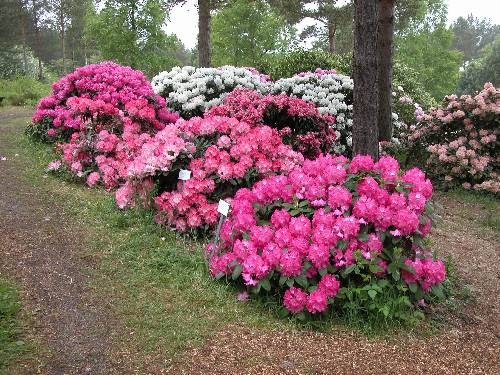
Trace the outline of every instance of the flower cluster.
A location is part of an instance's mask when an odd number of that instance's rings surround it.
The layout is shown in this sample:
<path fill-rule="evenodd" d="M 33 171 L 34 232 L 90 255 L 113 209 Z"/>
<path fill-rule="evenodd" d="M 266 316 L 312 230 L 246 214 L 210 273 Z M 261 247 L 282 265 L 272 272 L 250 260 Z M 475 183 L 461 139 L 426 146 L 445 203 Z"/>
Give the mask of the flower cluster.
<path fill-rule="evenodd" d="M 447 96 L 442 108 L 433 108 L 427 113 L 417 109 L 416 116 L 419 122 L 412 130 L 408 141 L 413 153 L 422 155 L 428 171 L 432 177 L 446 186 L 453 186 L 460 185 L 467 189 L 485 190 L 495 193 L 500 192 L 500 159 L 499 155 L 500 91 L 488 82 L 482 91 L 474 96 L 464 95 L 459 98 L 455 95 Z"/>
<path fill-rule="evenodd" d="M 294 149 L 300 152 L 306 157 L 313 158 L 322 153 L 328 153 L 333 149 L 335 138 L 335 132 L 333 128 L 336 119 L 330 115 L 321 115 L 315 105 L 298 98 L 291 97 L 285 94 L 273 95 L 262 95 L 255 91 L 247 89 L 237 89 L 224 98 L 224 105 L 213 107 L 208 111 L 208 116 L 213 115 L 234 117 L 241 121 L 255 125 L 264 124 L 278 129 L 286 142 L 292 145 Z"/>
<path fill-rule="evenodd" d="M 52 95 L 40 100 L 32 119 L 34 123 L 46 128 L 46 138 L 58 141 L 58 148 L 61 153 L 61 160 L 68 170 L 80 177 L 85 177 L 90 187 L 101 181 L 108 190 L 122 183 L 127 174 L 128 165 L 142 146 L 146 142 L 158 131 L 177 121 L 178 115 L 165 109 L 165 100 L 159 96 L 155 96 L 151 86 L 142 72 L 110 62 L 105 62 L 100 64 L 90 65 L 77 69 L 54 84 Z"/>
<path fill-rule="evenodd" d="M 32 119 L 35 124 L 49 123 L 48 129 L 48 136 L 57 139 L 68 140 L 73 132 L 85 131 L 91 123 L 90 115 L 100 114 L 99 123 L 109 120 L 107 116 L 114 117 L 122 110 L 120 114 L 138 121 L 145 130 L 163 128 L 166 123 L 174 122 L 178 117 L 166 110 L 164 99 L 155 95 L 151 85 L 143 73 L 110 61 L 78 68 L 54 84 L 52 94 L 40 100 Z M 119 134 L 123 131 L 122 124 L 116 124 L 114 132 Z M 80 98 L 80 103 L 68 103 L 68 99 Z M 86 108 L 90 112 L 83 112 Z"/>
<path fill-rule="evenodd" d="M 445 272 L 443 263 L 432 259 L 429 250 L 423 248 L 425 236 L 429 233 L 431 222 L 428 201 L 432 194 L 432 185 L 423 172 L 415 168 L 401 174 L 397 160 L 384 156 L 376 163 L 368 156 L 356 156 L 350 161 L 344 157 L 327 155 L 313 160 L 305 160 L 303 166 L 294 168 L 288 175 L 271 176 L 254 184 L 251 190 L 245 188 L 238 190 L 232 202 L 232 213 L 221 229 L 221 240 L 216 249 L 208 248 L 216 252 L 210 262 L 211 274 L 215 277 L 232 274 L 233 279 L 241 278 L 242 282 L 254 291 L 277 289 L 284 292 L 284 307 L 293 314 L 306 310 L 312 314 L 324 312 L 344 286 L 381 278 L 400 280 L 399 275 L 404 270 L 403 278 L 408 285 L 418 283 L 420 289 L 415 285 L 415 302 L 417 295 L 428 292 L 430 287 L 439 284 L 444 280 Z M 369 270 L 365 279 L 351 274 L 354 269 L 360 270 L 364 268 Z"/>
<path fill-rule="evenodd" d="M 290 96 L 300 98 L 307 102 L 313 103 L 321 114 L 334 116 L 336 119 L 335 129 L 337 141 L 334 148 L 334 152 L 338 154 L 344 154 L 352 148 L 352 104 L 353 82 L 350 77 L 338 74 L 334 71 L 324 70 L 318 70 L 315 72 L 300 73 L 293 77 L 280 79 L 273 84 L 272 93 L 277 94 L 284 93 Z"/>
<path fill-rule="evenodd" d="M 152 83 L 155 92 L 164 97 L 167 101 L 168 108 L 177 111 L 185 118 L 189 118 L 195 116 L 200 116 L 210 107 L 221 104 L 224 96 L 238 87 L 243 87 L 251 89 L 261 93 L 267 93 L 270 88 L 269 77 L 261 74 L 255 68 L 244 68 L 229 66 L 225 66 L 217 68 L 197 68 L 190 66 L 176 67 L 169 71 L 162 72 L 153 78 Z"/>
<path fill-rule="evenodd" d="M 161 194 L 154 199 L 159 212 L 158 221 L 176 227 L 179 231 L 213 225 L 217 219 L 217 203 L 219 199 L 231 197 L 237 188 L 251 185 L 262 177 L 277 173 L 287 173 L 303 161 L 302 155 L 283 143 L 278 131 L 267 126 L 252 126 L 235 118 L 215 116 L 208 116 L 204 118 L 195 117 L 187 121 L 179 121 L 177 124 L 184 133 L 196 141 L 196 152 L 188 167 L 193 177 L 184 183 L 177 184 L 174 189 L 166 189 L 160 185 Z"/>

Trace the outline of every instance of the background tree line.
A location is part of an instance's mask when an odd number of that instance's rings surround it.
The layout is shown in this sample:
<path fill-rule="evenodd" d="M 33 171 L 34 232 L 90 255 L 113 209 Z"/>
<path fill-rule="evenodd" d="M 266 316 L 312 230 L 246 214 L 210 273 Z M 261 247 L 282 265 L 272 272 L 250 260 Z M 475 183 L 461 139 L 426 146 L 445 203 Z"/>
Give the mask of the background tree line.
<path fill-rule="evenodd" d="M 354 2 L 331 0 L 197 0 L 199 33 L 198 46 L 193 50 L 187 50 L 177 36 L 163 31 L 172 7 L 187 2 L 183 0 L 3 0 L 0 4 L 0 76 L 5 77 L 27 75 L 50 81 L 82 65 L 108 59 L 145 71 L 150 76 L 177 65 L 217 66 L 226 64 L 266 68 L 287 54 L 296 53 L 303 41 L 308 40 L 314 51 L 322 51 L 338 60 L 351 57 L 353 49 Z M 394 4 L 394 60 L 418 72 L 423 88 L 437 100 L 452 92 L 474 92 L 487 80 L 499 85 L 500 46 L 499 26 L 472 16 L 461 17 L 447 27 L 447 9 L 443 0 L 396 0 Z M 306 17 L 316 22 L 299 32 L 296 25 Z"/>

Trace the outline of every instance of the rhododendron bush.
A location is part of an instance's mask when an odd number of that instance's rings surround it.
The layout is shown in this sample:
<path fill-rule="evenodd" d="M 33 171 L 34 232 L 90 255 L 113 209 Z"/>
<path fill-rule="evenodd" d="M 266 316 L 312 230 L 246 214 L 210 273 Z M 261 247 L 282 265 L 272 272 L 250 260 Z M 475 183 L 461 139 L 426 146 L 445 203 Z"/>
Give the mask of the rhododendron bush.
<path fill-rule="evenodd" d="M 335 116 L 336 120 L 335 130 L 337 141 L 334 149 L 335 153 L 343 154 L 346 150 L 350 150 L 352 146 L 352 106 L 353 82 L 351 78 L 347 76 L 337 74 L 335 70 L 326 70 L 318 69 L 314 72 L 306 72 L 300 73 L 290 78 L 282 78 L 274 83 L 272 89 L 272 94 L 284 93 L 293 97 L 297 97 L 314 104 L 318 109 L 321 114 Z"/>
<path fill-rule="evenodd" d="M 184 183 L 180 182 L 173 186 L 160 186 L 160 193 L 154 200 L 159 213 L 157 217 L 158 222 L 174 226 L 180 231 L 192 228 L 208 228 L 217 222 L 217 204 L 220 199 L 232 197 L 239 187 L 250 186 L 263 177 L 276 173 L 286 173 L 303 162 L 303 156 L 284 143 L 277 130 L 264 125 L 252 126 L 235 118 L 216 116 L 208 116 L 204 118 L 195 117 L 187 121 L 176 122 L 182 132 L 195 141 L 196 151 L 192 159 L 186 166 L 192 173 L 192 178 Z"/>
<path fill-rule="evenodd" d="M 498 193 L 500 189 L 500 149 L 498 140 L 500 119 L 500 91 L 488 82 L 480 93 L 474 96 L 464 95 L 460 97 L 453 95 L 446 97 L 442 108 L 433 108 L 427 113 L 417 109 L 416 116 L 419 122 L 410 135 L 408 142 L 411 154 L 423 156 L 426 170 L 439 183 L 446 186 L 462 186 L 467 189 L 483 190 Z"/>
<path fill-rule="evenodd" d="M 190 66 L 176 67 L 169 71 L 162 72 L 153 78 L 152 83 L 154 91 L 166 99 L 168 108 L 177 111 L 185 118 L 189 118 L 195 116 L 200 116 L 210 107 L 221 104 L 224 97 L 236 88 L 241 87 L 248 88 L 261 93 L 267 93 L 270 88 L 269 77 L 261 74 L 253 68 L 245 68 L 230 66 L 226 66 L 215 68 L 197 68 Z"/>
<path fill-rule="evenodd" d="M 314 105 L 297 98 L 292 98 L 285 94 L 273 95 L 262 95 L 257 92 L 247 89 L 236 89 L 225 98 L 224 105 L 213 107 L 208 111 L 208 115 L 218 115 L 234 117 L 249 124 L 257 125 L 264 124 L 277 129 L 284 138 L 284 142 L 291 144 L 294 149 L 300 152 L 305 156 L 313 158 L 323 152 L 329 153 L 333 148 L 336 136 L 333 127 L 336 119 L 330 115 L 321 115 Z"/>
<path fill-rule="evenodd" d="M 327 311 L 329 305 L 341 310 L 350 308 L 354 305 L 385 317 L 396 317 L 396 310 L 385 296 L 396 294 L 398 302 L 410 310 L 413 305 L 434 295 L 442 295 L 442 283 L 445 278 L 445 268 L 442 261 L 434 258 L 427 244 L 432 217 L 431 196 L 433 187 L 422 171 L 415 168 L 402 173 L 396 160 L 390 157 L 383 157 L 375 164 L 369 156 L 357 156 L 350 161 L 344 157 L 327 155 L 313 160 L 306 160 L 302 167 L 296 167 L 289 174 L 268 177 L 256 183 L 252 188 L 238 190 L 232 203 L 232 212 L 222 226 L 220 240 L 215 249 L 210 245 L 207 250 L 213 256 L 210 261 L 211 274 L 218 278 L 227 276 L 242 283 L 253 292 L 278 293 L 282 298 L 286 311 L 295 314 L 317 314 Z"/>
<path fill-rule="evenodd" d="M 100 64 L 90 65 L 77 69 L 54 84 L 52 95 L 41 100 L 33 117 L 32 129 L 38 129 L 37 133 L 45 140 L 58 142 L 57 147 L 61 155 L 61 160 L 68 170 L 80 177 L 86 177 L 88 185 L 93 186 L 100 180 L 108 190 L 122 183 L 127 174 L 128 163 L 132 161 L 144 143 L 148 142 L 154 133 L 163 129 L 178 119 L 178 115 L 167 110 L 163 98 L 154 94 L 151 86 L 142 72 L 110 62 Z"/>
<path fill-rule="evenodd" d="M 44 140 L 57 139 L 68 140 L 73 132 L 88 131 L 89 124 L 105 124 L 113 127 L 113 132 L 120 135 L 123 131 L 123 122 L 112 123 L 112 119 L 118 114 L 124 117 L 129 117 L 145 131 L 152 129 L 162 129 L 166 123 L 174 122 L 179 117 L 174 115 L 165 108 L 165 102 L 163 98 L 155 94 L 151 85 L 143 73 L 128 67 L 119 65 L 112 62 L 105 62 L 78 68 L 54 84 L 52 94 L 40 100 L 32 119 L 33 123 L 46 131 Z M 79 103 L 71 102 L 74 98 L 80 98 Z M 86 105 L 88 112 L 81 111 Z M 92 115 L 95 121 L 89 121 Z"/>

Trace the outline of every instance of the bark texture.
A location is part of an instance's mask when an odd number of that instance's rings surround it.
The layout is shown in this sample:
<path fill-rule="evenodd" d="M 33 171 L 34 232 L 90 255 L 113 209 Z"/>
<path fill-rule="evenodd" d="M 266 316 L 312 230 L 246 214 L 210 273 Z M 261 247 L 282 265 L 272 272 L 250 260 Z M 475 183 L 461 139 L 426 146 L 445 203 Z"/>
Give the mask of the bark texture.
<path fill-rule="evenodd" d="M 210 67 L 211 63 L 211 54 L 210 37 L 211 29 L 210 25 L 211 21 L 210 8 L 210 0 L 198 0 L 199 20 L 198 48 L 199 58 L 199 67 Z"/>
<path fill-rule="evenodd" d="M 331 19 L 329 19 L 328 22 L 328 35 L 329 49 L 329 53 L 333 55 L 336 52 L 335 37 L 337 26 L 335 22 Z"/>
<path fill-rule="evenodd" d="M 353 154 L 371 155 L 376 160 L 378 160 L 378 94 L 377 73 L 378 69 L 377 38 L 378 23 L 377 6 L 379 0 L 354 0 L 354 45 L 353 68 L 354 89 L 353 96 Z"/>
<path fill-rule="evenodd" d="M 378 91 L 379 95 L 378 114 L 379 141 L 390 141 L 392 136 L 393 129 L 392 122 L 392 66 L 393 44 L 394 18 L 394 0 L 379 0 L 378 51 L 379 55 L 378 68 Z"/>

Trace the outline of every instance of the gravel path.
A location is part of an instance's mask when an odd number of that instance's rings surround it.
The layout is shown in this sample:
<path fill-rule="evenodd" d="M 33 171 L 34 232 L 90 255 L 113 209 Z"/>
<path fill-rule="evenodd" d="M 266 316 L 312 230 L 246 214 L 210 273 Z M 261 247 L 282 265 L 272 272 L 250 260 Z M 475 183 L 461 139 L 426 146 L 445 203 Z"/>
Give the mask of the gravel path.
<path fill-rule="evenodd" d="M 48 347 L 48 353 L 41 358 L 23 364 L 15 374 L 122 374 L 115 364 L 109 363 L 108 354 L 111 349 L 110 328 L 110 315 L 105 302 L 93 300 L 92 294 L 87 285 L 89 280 L 88 275 L 94 265 L 92 261 L 83 257 L 84 250 L 78 242 L 78 226 L 64 214 L 64 208 L 56 206 L 50 200 L 43 198 L 45 193 L 20 179 L 19 172 L 21 166 L 12 152 L 15 146 L 9 142 L 8 133 L 23 131 L 10 120 L 15 117 L 26 117 L 30 113 L 17 113 L 13 114 L 0 114 L 0 155 L 8 158 L 0 163 L 0 271 L 14 278 L 22 288 L 23 300 L 27 302 L 28 310 L 33 312 L 37 333 L 43 337 L 42 347 Z"/>

